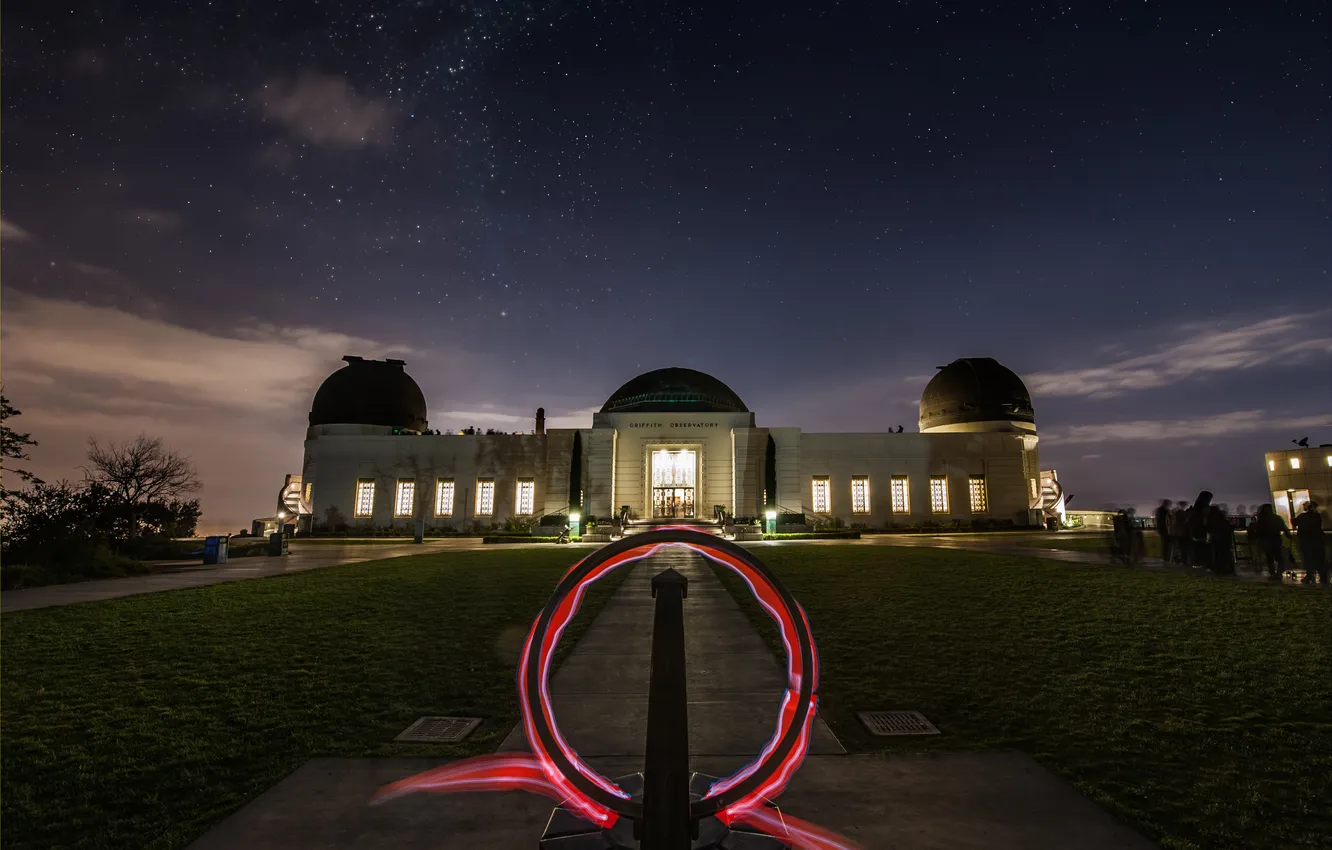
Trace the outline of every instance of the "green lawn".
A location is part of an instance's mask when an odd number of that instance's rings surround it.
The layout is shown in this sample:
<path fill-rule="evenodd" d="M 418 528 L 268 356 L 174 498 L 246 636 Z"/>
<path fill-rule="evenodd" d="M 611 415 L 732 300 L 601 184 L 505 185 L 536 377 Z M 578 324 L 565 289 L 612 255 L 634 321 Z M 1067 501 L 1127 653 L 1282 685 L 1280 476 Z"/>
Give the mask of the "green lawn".
<path fill-rule="evenodd" d="M 851 751 L 1013 748 L 1024 751 L 1069 780 L 1092 799 L 1166 848 L 1328 848 L 1332 840 L 1332 592 L 1226 581 L 1211 577 L 1061 564 L 1042 560 L 918 548 L 791 546 L 757 550 L 806 608 L 822 658 L 822 714 Z M 938 738 L 872 739 L 854 716 L 858 709 L 919 709 L 944 732 Z M 726 572 L 722 577 L 773 642 L 774 633 L 738 581 Z"/>
<path fill-rule="evenodd" d="M 462 755 L 492 751 L 519 719 L 513 674 L 526 629 L 577 552 L 499 550 L 424 555 L 65 607 L 7 614 L 0 621 L 3 713 L 0 717 L 0 818 L 5 848 L 180 848 L 314 755 Z M 420 715 L 481 716 L 486 721 L 467 743 L 453 747 L 391 744 L 391 739 Z M 571 644 L 623 573 L 594 588 L 564 643 Z"/>

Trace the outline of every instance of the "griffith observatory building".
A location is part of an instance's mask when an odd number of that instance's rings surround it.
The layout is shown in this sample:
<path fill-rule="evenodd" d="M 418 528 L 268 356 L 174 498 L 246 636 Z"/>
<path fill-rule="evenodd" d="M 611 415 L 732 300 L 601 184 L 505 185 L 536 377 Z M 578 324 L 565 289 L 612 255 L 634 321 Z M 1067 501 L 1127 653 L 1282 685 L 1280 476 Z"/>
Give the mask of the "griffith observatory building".
<path fill-rule="evenodd" d="M 1030 395 L 1018 376 L 991 358 L 964 358 L 941 368 L 921 393 L 918 433 L 814 433 L 763 424 L 734 390 L 712 375 L 684 368 L 665 368 L 641 374 L 614 391 L 584 429 L 546 429 L 543 410 L 537 410 L 531 433 L 441 433 L 428 430 L 426 398 L 400 360 L 373 361 L 347 355 L 346 364 L 322 383 L 311 405 L 301 474 L 288 476 L 281 507 L 299 534 L 326 529 L 367 532 L 392 527 L 408 533 L 421 521 L 427 530 L 461 530 L 564 514 L 645 522 L 669 520 L 715 523 L 723 514 L 752 521 L 775 509 L 787 523 L 812 523 L 835 519 L 868 527 L 982 521 L 1025 526 L 1043 523 L 1038 441 Z"/>

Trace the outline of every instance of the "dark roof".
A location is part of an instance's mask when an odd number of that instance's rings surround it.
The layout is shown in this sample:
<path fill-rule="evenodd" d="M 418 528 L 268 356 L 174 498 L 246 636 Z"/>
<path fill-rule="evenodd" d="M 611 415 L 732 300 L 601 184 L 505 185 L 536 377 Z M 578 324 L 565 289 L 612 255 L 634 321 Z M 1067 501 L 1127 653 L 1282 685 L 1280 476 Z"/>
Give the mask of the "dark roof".
<path fill-rule="evenodd" d="M 368 361 L 355 356 L 345 356 L 347 365 L 329 376 L 316 392 L 309 415 L 309 425 L 352 424 L 384 426 L 413 431 L 425 431 L 427 424 L 427 410 L 425 397 L 417 384 L 404 370 L 405 362 L 401 360 Z"/>
<path fill-rule="evenodd" d="M 942 367 L 925 388 L 920 401 L 920 427 L 922 431 L 932 427 L 967 423 L 1001 421 L 1034 423 L 1034 413 L 1029 392 L 1018 376 L 992 358 L 962 358 Z"/>
<path fill-rule="evenodd" d="M 601 413 L 640 412 L 749 412 L 744 403 L 733 390 L 713 376 L 688 368 L 663 368 L 639 375 L 621 386 L 602 407 Z"/>

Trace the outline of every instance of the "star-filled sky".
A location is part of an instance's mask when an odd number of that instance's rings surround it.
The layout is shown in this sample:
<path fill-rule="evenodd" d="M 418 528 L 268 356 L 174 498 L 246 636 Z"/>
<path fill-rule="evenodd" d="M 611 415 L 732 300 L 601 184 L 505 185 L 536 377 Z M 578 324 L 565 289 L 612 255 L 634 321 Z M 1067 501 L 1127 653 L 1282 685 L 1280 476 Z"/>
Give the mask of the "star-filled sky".
<path fill-rule="evenodd" d="M 330 2 L 43 2 L 7 2 L 3 32 L 3 322 L 5 391 L 40 444 L 29 467 L 47 479 L 78 478 L 87 439 L 159 434 L 200 465 L 205 530 L 236 529 L 271 510 L 284 473 L 297 471 L 311 394 L 345 354 L 404 357 L 430 402 L 430 427 L 527 430 L 539 404 L 557 427 L 590 424 L 590 412 L 634 373 L 672 364 L 707 370 L 733 386 L 764 424 L 827 431 L 915 430 L 919 393 L 937 367 L 961 356 L 993 356 L 1022 375 L 1033 393 L 1044 467 L 1056 467 L 1077 507 L 1138 504 L 1210 490 L 1232 505 L 1264 499 L 1263 454 L 1300 437 L 1332 443 L 1332 287 L 1329 283 L 1329 12 L 1322 2 L 862 3 Z"/>

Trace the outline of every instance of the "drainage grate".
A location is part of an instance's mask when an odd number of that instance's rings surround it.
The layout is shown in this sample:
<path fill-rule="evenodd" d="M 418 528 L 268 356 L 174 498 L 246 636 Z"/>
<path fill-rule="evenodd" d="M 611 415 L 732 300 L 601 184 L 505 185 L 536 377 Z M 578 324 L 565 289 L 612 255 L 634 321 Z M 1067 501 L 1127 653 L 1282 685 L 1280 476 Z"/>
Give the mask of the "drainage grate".
<path fill-rule="evenodd" d="M 939 735 L 940 731 L 920 713 L 916 711 L 874 711 L 872 712 L 858 712 L 858 717 L 869 732 L 876 736 Z"/>
<path fill-rule="evenodd" d="M 421 717 L 394 739 L 397 742 L 436 743 L 457 743 L 462 741 L 483 721 L 479 718 L 466 718 L 435 716 Z"/>

